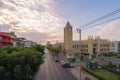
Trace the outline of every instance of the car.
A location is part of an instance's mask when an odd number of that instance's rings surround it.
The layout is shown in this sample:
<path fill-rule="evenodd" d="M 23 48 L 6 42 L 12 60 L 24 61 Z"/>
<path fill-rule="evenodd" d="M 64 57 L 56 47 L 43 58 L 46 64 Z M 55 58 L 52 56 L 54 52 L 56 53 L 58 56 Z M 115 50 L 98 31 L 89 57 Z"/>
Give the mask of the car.
<path fill-rule="evenodd" d="M 117 58 L 120 58 L 120 55 L 118 55 Z"/>
<path fill-rule="evenodd" d="M 70 63 L 64 63 L 63 65 L 62 63 L 62 67 L 67 68 L 73 68 L 74 66 Z"/>
<path fill-rule="evenodd" d="M 59 62 L 59 59 L 57 58 L 54 59 L 55 62 Z"/>

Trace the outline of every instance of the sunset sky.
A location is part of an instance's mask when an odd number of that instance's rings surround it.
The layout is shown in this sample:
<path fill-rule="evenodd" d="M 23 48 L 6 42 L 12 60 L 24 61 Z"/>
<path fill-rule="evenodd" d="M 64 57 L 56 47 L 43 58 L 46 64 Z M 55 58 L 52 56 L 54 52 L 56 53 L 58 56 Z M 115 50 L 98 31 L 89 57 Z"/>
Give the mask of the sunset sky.
<path fill-rule="evenodd" d="M 24 37 L 28 39 L 29 40 L 36 41 L 34 42 L 40 43 L 48 41 L 54 42 L 58 40 L 59 41 L 63 41 L 63 30 L 68 20 L 73 27 L 74 36 L 74 40 L 78 39 L 78 35 L 76 32 L 76 28 L 77 28 L 94 20 L 98 18 L 115 10 L 120 9 L 120 0 L 0 0 L 0 31 L 5 32 L 7 32 L 14 31 L 17 36 L 20 37 Z M 120 19 L 117 19 L 117 20 L 101 25 L 96 26 L 93 28 L 82 30 L 82 39 L 87 39 L 88 35 L 99 35 L 103 38 L 106 38 L 112 40 L 120 40 Z M 112 19 L 118 17 L 120 17 L 120 13 L 118 13 L 110 17 L 99 22 L 98 23 L 104 22 L 104 21 Z"/>

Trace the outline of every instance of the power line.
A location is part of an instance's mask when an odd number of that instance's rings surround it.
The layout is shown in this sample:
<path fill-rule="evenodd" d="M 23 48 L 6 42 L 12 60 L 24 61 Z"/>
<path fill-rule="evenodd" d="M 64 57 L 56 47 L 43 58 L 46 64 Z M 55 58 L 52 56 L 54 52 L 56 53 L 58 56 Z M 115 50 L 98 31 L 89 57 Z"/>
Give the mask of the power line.
<path fill-rule="evenodd" d="M 92 26 L 86 27 L 88 28 L 83 28 L 83 30 L 95 27 L 96 26 L 106 23 L 119 19 L 120 17 L 116 17 L 116 18 L 109 20 L 103 22 Z"/>
<path fill-rule="evenodd" d="M 105 15 L 97 19 L 86 24 L 81 26 L 81 28 L 86 26 L 90 26 L 89 25 L 94 23 L 98 21 L 111 16 L 120 12 L 120 9 L 118 9 Z"/>

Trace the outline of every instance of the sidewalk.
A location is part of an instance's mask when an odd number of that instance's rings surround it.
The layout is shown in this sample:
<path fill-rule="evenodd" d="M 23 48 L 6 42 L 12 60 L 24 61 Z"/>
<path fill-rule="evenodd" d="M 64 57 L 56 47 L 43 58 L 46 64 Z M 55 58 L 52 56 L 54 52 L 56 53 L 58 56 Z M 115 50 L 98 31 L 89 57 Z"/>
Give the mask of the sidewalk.
<path fill-rule="evenodd" d="M 79 62 L 74 63 L 75 67 L 73 68 L 68 68 L 68 69 L 75 77 L 79 79 L 80 71 Z M 92 80 L 98 80 L 98 79 L 86 72 L 82 70 L 82 75 L 81 73 L 82 79 L 83 80 L 85 80 L 85 77 L 87 77 L 91 79 Z M 68 60 L 64 58 L 60 60 L 61 64 L 66 63 L 64 62 L 68 62 Z M 82 64 L 83 66 L 83 63 Z"/>

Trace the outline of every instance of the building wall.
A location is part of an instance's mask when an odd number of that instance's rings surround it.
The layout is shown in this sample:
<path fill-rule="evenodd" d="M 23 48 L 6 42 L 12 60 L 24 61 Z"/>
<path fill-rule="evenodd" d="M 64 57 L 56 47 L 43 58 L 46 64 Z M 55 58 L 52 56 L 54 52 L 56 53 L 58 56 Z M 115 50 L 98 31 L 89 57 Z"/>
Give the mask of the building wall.
<path fill-rule="evenodd" d="M 100 51 L 98 51 L 102 54 L 111 52 L 110 51 L 110 41 L 106 39 L 101 39 L 100 42 Z"/>
<path fill-rule="evenodd" d="M 100 39 L 99 35 L 98 37 L 97 35 L 94 39 L 93 36 L 88 36 L 88 39 L 86 40 L 82 40 L 81 43 L 81 52 L 83 53 L 89 54 L 96 53 L 106 53 L 110 52 L 110 42 L 106 39 Z M 73 54 L 78 53 L 80 52 L 80 41 L 72 41 L 72 49 L 71 49 L 73 53 Z"/>
<path fill-rule="evenodd" d="M 120 52 L 120 41 L 118 41 L 118 52 Z"/>
<path fill-rule="evenodd" d="M 13 47 L 17 47 L 17 38 L 14 32 L 10 32 L 9 34 L 11 35 L 11 42 Z"/>
<path fill-rule="evenodd" d="M 69 53 L 74 55 L 75 53 L 79 53 L 80 51 L 80 46 L 81 48 L 81 52 L 84 53 L 90 54 L 95 53 L 106 53 L 110 52 L 110 42 L 106 39 L 100 39 L 100 36 L 95 36 L 95 38 L 92 37 L 94 36 L 88 36 L 88 39 L 84 40 L 81 41 L 81 47 L 80 45 L 80 41 L 73 41 L 72 38 L 73 36 L 72 27 L 69 22 L 68 22 L 65 27 L 64 30 L 64 43 L 62 44 L 62 48 L 68 55 Z"/>
<path fill-rule="evenodd" d="M 4 47 L 5 46 L 11 46 L 11 39 L 10 34 L 2 32 L 0 32 L 0 48 Z"/>
<path fill-rule="evenodd" d="M 64 48 L 66 52 L 67 56 L 68 55 L 72 54 L 72 39 L 73 35 L 71 34 L 73 34 L 72 29 L 72 27 L 68 21 L 64 29 Z"/>
<path fill-rule="evenodd" d="M 16 42 L 17 40 L 17 46 L 25 47 L 24 46 L 24 42 L 27 40 L 24 38 L 17 38 Z"/>
<path fill-rule="evenodd" d="M 118 51 L 119 48 L 118 42 L 119 43 L 120 42 L 116 41 L 111 41 L 110 44 L 110 52 L 116 52 L 116 54 L 119 50 Z"/>
<path fill-rule="evenodd" d="M 73 53 L 80 53 L 80 41 L 72 41 L 72 49 Z"/>
<path fill-rule="evenodd" d="M 26 41 L 28 40 L 24 41 L 24 47 L 31 47 L 32 46 L 32 42 L 30 41 Z"/>

